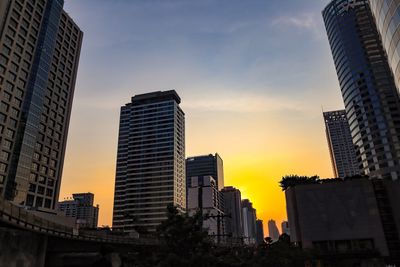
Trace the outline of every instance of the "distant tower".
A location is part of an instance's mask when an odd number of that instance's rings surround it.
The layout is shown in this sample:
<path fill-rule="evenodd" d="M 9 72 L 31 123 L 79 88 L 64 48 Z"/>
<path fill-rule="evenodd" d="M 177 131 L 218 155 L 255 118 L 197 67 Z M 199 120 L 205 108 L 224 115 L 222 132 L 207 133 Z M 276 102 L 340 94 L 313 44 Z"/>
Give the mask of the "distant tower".
<path fill-rule="evenodd" d="M 273 241 L 277 241 L 279 238 L 280 234 L 275 221 L 271 219 L 271 220 L 268 221 L 268 224 L 269 236 Z"/>
<path fill-rule="evenodd" d="M 326 133 L 333 169 L 335 178 L 341 178 L 348 177 L 360 174 L 358 166 L 357 161 L 355 150 L 352 140 L 350 129 L 347 119 L 345 110 L 337 110 L 339 111 L 324 112 L 323 114 L 325 123 Z"/>
<path fill-rule="evenodd" d="M 224 186 L 224 181 L 223 162 L 222 158 L 216 153 L 215 155 L 209 154 L 209 155 L 190 157 L 186 159 L 186 173 L 187 181 L 190 177 L 199 176 L 211 176 L 217 181 L 218 190 L 221 190 Z"/>
<path fill-rule="evenodd" d="M 231 236 L 227 238 L 228 243 L 241 243 L 243 235 L 243 217 L 241 201 L 241 194 L 240 190 L 230 186 L 231 187 L 224 187 L 221 191 L 223 197 L 224 203 L 224 211 L 226 216 L 225 219 L 225 226 L 226 234 Z"/>
<path fill-rule="evenodd" d="M 344 103 L 359 167 L 362 174 L 368 175 L 372 178 L 381 178 L 397 180 L 400 176 L 400 99 L 388 61 L 368 0 L 347 1 L 339 0 L 333 0 L 325 8 L 322 13 L 335 65 Z"/>
<path fill-rule="evenodd" d="M 256 243 L 259 244 L 263 244 L 264 242 L 264 238 L 263 221 L 261 220 L 256 220 Z"/>
<path fill-rule="evenodd" d="M 290 231 L 289 222 L 287 221 L 283 221 L 281 225 L 281 232 L 282 234 L 286 234 L 290 236 Z"/>
<path fill-rule="evenodd" d="M 179 106 L 181 99 L 175 91 L 170 91 L 149 93 L 133 96 L 131 102 L 121 108 L 117 158 L 113 221 L 113 229 L 130 232 L 136 230 L 154 232 L 159 224 L 166 219 L 166 209 L 168 205 L 173 205 L 183 212 L 186 206 L 185 159 L 185 127 L 184 114 Z"/>

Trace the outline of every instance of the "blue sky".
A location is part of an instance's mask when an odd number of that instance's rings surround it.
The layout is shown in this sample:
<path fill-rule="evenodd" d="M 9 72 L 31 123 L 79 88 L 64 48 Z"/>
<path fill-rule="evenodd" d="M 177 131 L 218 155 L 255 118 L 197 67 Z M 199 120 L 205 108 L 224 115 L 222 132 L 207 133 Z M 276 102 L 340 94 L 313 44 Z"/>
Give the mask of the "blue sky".
<path fill-rule="evenodd" d="M 65 9 L 84 32 L 84 38 L 72 115 L 63 180 L 61 198 L 77 191 L 93 191 L 103 208 L 101 222 L 110 224 L 114 179 L 119 110 L 135 94 L 158 90 L 176 89 L 182 99 L 182 107 L 186 114 L 186 152 L 188 156 L 218 152 L 223 157 L 228 183 L 240 188 L 245 196 L 252 198 L 265 218 L 282 219 L 283 196 L 279 196 L 280 206 L 272 207 L 262 204 L 274 200 L 267 197 L 263 198 L 256 187 L 268 187 L 278 195 L 277 180 L 281 175 L 293 173 L 312 175 L 316 173 L 328 178 L 332 174 L 325 136 L 321 110 L 339 109 L 343 107 L 338 83 L 321 15 L 321 11 L 328 1 L 324 0 L 115 0 L 66 0 Z M 266 166 L 263 171 L 259 165 Z"/>

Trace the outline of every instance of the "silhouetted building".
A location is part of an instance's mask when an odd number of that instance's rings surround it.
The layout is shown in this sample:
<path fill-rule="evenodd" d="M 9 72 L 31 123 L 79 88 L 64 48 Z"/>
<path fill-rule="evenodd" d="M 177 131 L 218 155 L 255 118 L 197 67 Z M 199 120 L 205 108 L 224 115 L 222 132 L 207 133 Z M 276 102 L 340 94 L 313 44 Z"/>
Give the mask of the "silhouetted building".
<path fill-rule="evenodd" d="M 259 245 L 264 243 L 264 238 L 263 221 L 261 220 L 256 220 L 256 243 L 259 244 Z"/>
<path fill-rule="evenodd" d="M 400 174 L 400 100 L 394 80 L 369 4 L 367 0 L 347 1 L 335 0 L 330 2 L 322 12 L 342 93 L 353 142 L 355 146 L 359 167 L 362 173 L 368 175 L 372 178 L 381 178 L 398 179 Z"/>
<path fill-rule="evenodd" d="M 400 88 L 400 40 L 399 36 L 400 26 L 399 20 L 400 16 L 400 7 L 399 9 L 400 1 L 398 0 L 369 0 L 372 12 L 375 18 L 376 25 L 381 36 L 381 39 L 387 55 L 389 64 L 391 68 L 398 88 Z"/>
<path fill-rule="evenodd" d="M 190 177 L 199 176 L 212 176 L 216 180 L 217 184 L 218 190 L 221 190 L 224 186 L 224 182 L 223 161 L 222 159 L 217 153 L 214 155 L 211 154 L 202 156 L 190 157 L 186 159 L 186 173 L 187 181 Z"/>
<path fill-rule="evenodd" d="M 197 177 L 190 177 L 190 183 L 188 186 L 188 197 L 187 201 L 188 203 L 187 210 L 190 215 L 194 215 L 196 212 L 201 211 L 203 215 L 203 228 L 207 230 L 210 236 L 218 243 L 222 241 L 224 236 L 224 213 L 222 209 L 219 208 L 222 206 L 222 197 L 219 192 L 216 184 L 216 180 L 210 176 L 201 176 Z"/>
<path fill-rule="evenodd" d="M 42 1 L 22 1 L 0 0 L 0 130 L 1 134 L 0 157 L 0 190 L 2 197 L 19 205 L 34 207 L 50 212 L 54 211 L 59 195 L 70 116 L 83 34 L 79 28 L 63 9 L 64 0 Z"/>
<path fill-rule="evenodd" d="M 279 238 L 280 234 L 275 221 L 271 219 L 271 220 L 268 221 L 268 226 L 269 236 L 273 241 L 277 241 Z"/>
<path fill-rule="evenodd" d="M 223 197 L 224 205 L 224 211 L 226 216 L 225 219 L 225 231 L 227 235 L 226 239 L 228 243 L 243 243 L 243 215 L 241 203 L 241 194 L 240 190 L 230 186 L 228 187 L 224 187 L 221 191 Z"/>
<path fill-rule="evenodd" d="M 326 133 L 331 159 L 334 175 L 336 178 L 341 177 L 341 178 L 354 176 L 360 174 L 357 162 L 356 153 L 352 140 L 350 129 L 347 119 L 345 110 L 339 110 L 337 111 L 332 111 L 323 113 L 325 123 L 325 127 Z"/>
<path fill-rule="evenodd" d="M 67 217 L 75 218 L 77 225 L 81 228 L 97 228 L 98 224 L 99 205 L 94 206 L 94 194 L 90 193 L 79 193 L 77 194 L 73 194 L 73 199 L 63 201 L 58 203 L 58 210 L 64 212 Z"/>
<path fill-rule="evenodd" d="M 252 203 L 247 199 L 243 199 L 242 202 L 243 223 L 243 239 L 245 244 L 255 244 L 256 242 L 256 211 L 253 207 Z"/>
<path fill-rule="evenodd" d="M 400 229 L 400 181 L 359 178 L 361 179 L 331 180 L 324 180 L 320 183 L 314 184 L 300 184 L 289 188 L 285 191 L 287 211 L 291 234 L 289 239 L 307 249 L 314 249 L 323 253 L 335 255 L 342 254 L 347 255 L 356 254 L 354 255 L 374 256 L 373 251 L 378 251 L 382 256 L 387 257 L 391 256 L 395 261 L 396 255 L 398 261 L 400 246 L 398 229 Z"/>
<path fill-rule="evenodd" d="M 184 114 L 179 106 L 181 99 L 175 91 L 171 91 L 147 93 L 132 97 L 132 101 L 121 108 L 117 158 L 113 221 L 113 229 L 131 232 L 135 230 L 146 231 L 155 231 L 157 226 L 166 218 L 167 205 L 173 205 L 183 212 L 186 207 L 185 156 L 185 127 Z"/>
<path fill-rule="evenodd" d="M 290 229 L 288 221 L 283 221 L 281 224 L 281 234 L 286 234 L 290 236 Z"/>

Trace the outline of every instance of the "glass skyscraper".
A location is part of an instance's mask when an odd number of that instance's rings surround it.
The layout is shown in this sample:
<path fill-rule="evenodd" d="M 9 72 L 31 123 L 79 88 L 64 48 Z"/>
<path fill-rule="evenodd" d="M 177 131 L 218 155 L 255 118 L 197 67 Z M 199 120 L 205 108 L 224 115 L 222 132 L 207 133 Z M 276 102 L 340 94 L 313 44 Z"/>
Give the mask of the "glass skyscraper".
<path fill-rule="evenodd" d="M 184 114 L 179 105 L 181 100 L 175 90 L 149 93 L 133 96 L 131 102 L 121 108 L 117 160 L 114 205 L 113 222 L 113 229 L 129 232 L 134 231 L 154 232 L 159 224 L 166 219 L 167 205 L 174 205 L 181 211 L 185 211 L 186 205 L 185 160 L 185 127 Z"/>
<path fill-rule="evenodd" d="M 64 0 L 39 0 L 33 1 L 11 0 L 0 0 L 0 143 L 0 192 L 3 197 L 21 205 L 51 210 L 55 208 L 58 199 L 71 110 L 83 33 L 63 9 Z"/>
<path fill-rule="evenodd" d="M 400 175 L 400 100 L 394 80 L 369 4 L 367 0 L 350 1 L 346 0 L 335 0 L 330 2 L 322 12 L 329 41 L 340 85 L 353 142 L 355 146 L 358 164 L 362 173 L 374 178 L 380 178 L 399 179 Z"/>
<path fill-rule="evenodd" d="M 334 174 L 335 178 L 342 178 L 354 176 L 360 174 L 358 167 L 355 149 L 353 144 L 349 126 L 347 119 L 345 110 L 339 110 L 337 111 L 323 112 L 326 133 L 331 159 Z"/>
<path fill-rule="evenodd" d="M 377 27 L 380 33 L 384 48 L 385 48 L 390 66 L 394 75 L 398 90 L 400 87 L 400 0 L 369 0 L 372 12 L 375 18 Z"/>

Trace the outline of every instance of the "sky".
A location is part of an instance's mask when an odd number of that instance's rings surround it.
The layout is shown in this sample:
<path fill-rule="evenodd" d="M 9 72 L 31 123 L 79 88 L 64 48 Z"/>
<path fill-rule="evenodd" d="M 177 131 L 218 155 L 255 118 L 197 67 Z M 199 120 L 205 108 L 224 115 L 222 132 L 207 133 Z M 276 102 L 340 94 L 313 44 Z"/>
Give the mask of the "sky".
<path fill-rule="evenodd" d="M 343 103 L 321 15 L 327 0 L 72 0 L 65 0 L 65 9 L 84 32 L 84 36 L 69 132 L 60 196 L 60 201 L 76 192 L 93 192 L 100 207 L 99 225 L 111 225 L 115 175 L 119 112 L 121 106 L 129 102 L 132 95 L 154 91 L 175 89 L 182 99 L 181 106 L 186 115 L 186 156 L 193 156 L 218 152 L 224 160 L 225 185 L 237 187 L 242 193 L 242 198 L 249 198 L 257 210 L 257 217 L 264 220 L 265 235 L 269 235 L 266 228 L 268 219 L 275 219 L 280 230 L 280 222 L 287 219 L 284 194 L 278 184 L 282 176 L 292 174 L 333 177 L 321 111 L 343 109 Z"/>

